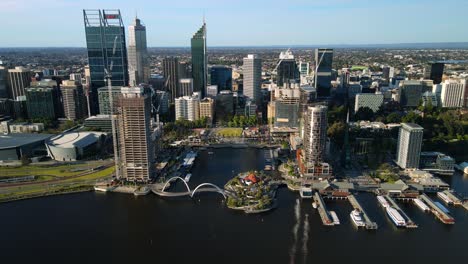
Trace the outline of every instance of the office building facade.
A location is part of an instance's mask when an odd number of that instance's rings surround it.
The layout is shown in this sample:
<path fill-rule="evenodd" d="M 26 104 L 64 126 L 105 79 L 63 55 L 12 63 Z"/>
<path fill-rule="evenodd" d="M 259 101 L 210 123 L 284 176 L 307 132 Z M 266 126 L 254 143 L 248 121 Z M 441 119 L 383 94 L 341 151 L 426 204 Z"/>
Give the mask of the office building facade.
<path fill-rule="evenodd" d="M 134 23 L 128 27 L 128 31 L 129 35 L 128 50 L 128 57 L 129 79 L 129 84 L 132 86 L 136 86 L 142 83 L 148 83 L 150 72 L 149 66 L 147 49 L 146 32 L 146 27 L 141 24 L 141 20 L 135 17 Z"/>
<path fill-rule="evenodd" d="M 89 89 L 89 96 L 90 106 L 92 114 L 99 114 L 98 92 L 98 88 L 106 86 L 106 70 L 109 72 L 111 81 L 113 86 L 128 86 L 129 81 L 128 74 L 128 67 L 127 50 L 125 38 L 125 28 L 119 10 L 83 10 L 87 48 L 90 78 Z"/>
<path fill-rule="evenodd" d="M 39 86 L 35 87 L 25 88 L 28 118 L 33 119 L 45 118 L 47 119 L 54 120 L 61 116 L 60 115 L 61 103 L 59 97 L 59 92 L 57 87 L 42 87 Z"/>
<path fill-rule="evenodd" d="M 218 91 L 225 90 L 231 90 L 232 92 L 232 68 L 226 66 L 220 65 L 215 65 L 210 68 L 211 85 L 217 85 L 218 89 Z"/>
<path fill-rule="evenodd" d="M 62 81 L 61 90 L 63 107 L 64 111 L 64 117 L 70 120 L 78 120 L 86 117 L 86 100 L 84 95 L 83 86 L 75 81 L 70 80 Z"/>
<path fill-rule="evenodd" d="M 333 57 L 333 49 L 328 49 L 320 48 L 315 50 L 315 86 L 317 90 L 317 96 L 320 98 L 329 97 L 331 92 L 332 69 Z"/>
<path fill-rule="evenodd" d="M 212 123 L 214 119 L 214 100 L 211 98 L 205 98 L 200 101 L 199 111 L 200 119 L 203 118 L 207 118 L 209 124 L 213 124 Z"/>
<path fill-rule="evenodd" d="M 9 69 L 8 72 L 9 95 L 13 100 L 17 100 L 20 98 L 17 98 L 25 95 L 25 88 L 29 87 L 31 82 L 32 74 L 32 72 L 28 69 L 21 67 L 15 67 L 15 69 Z"/>
<path fill-rule="evenodd" d="M 169 92 L 170 92 L 171 96 L 171 102 L 174 102 L 175 98 L 182 96 L 184 96 L 180 93 L 179 86 L 179 61 L 177 57 L 167 57 L 163 59 L 162 65 L 163 69 L 163 73 L 165 80 L 166 87 L 164 89 Z"/>
<path fill-rule="evenodd" d="M 400 81 L 398 93 L 399 103 L 404 107 L 416 107 L 419 105 L 422 95 L 422 90 L 423 86 L 421 81 L 411 80 Z"/>
<path fill-rule="evenodd" d="M 278 63 L 276 67 L 276 75 L 275 73 L 276 84 L 281 87 L 285 84 L 295 83 L 299 83 L 300 79 L 300 73 L 296 62 L 294 56 L 289 49 L 286 51 L 280 53 L 279 59 Z"/>
<path fill-rule="evenodd" d="M 262 84 L 262 61 L 257 55 L 253 54 L 249 54 L 248 56 L 243 59 L 243 93 L 246 98 L 251 100 L 255 102 L 258 106 L 262 106 L 261 82 Z"/>
<path fill-rule="evenodd" d="M 355 98 L 355 106 L 354 111 L 356 112 L 361 108 L 362 108 L 366 107 L 371 109 L 374 113 L 378 111 L 383 104 L 384 99 L 384 95 L 381 93 L 370 94 L 366 93 L 360 93 L 362 94 L 357 94 Z"/>
<path fill-rule="evenodd" d="M 194 80 L 191 78 L 185 78 L 179 80 L 178 93 L 179 97 L 184 96 L 189 96 L 193 94 L 194 90 Z"/>
<path fill-rule="evenodd" d="M 202 27 L 195 33 L 191 39 L 191 44 L 192 66 L 192 74 L 194 90 L 196 92 L 201 92 L 202 99 L 205 95 L 206 91 L 205 91 L 207 83 L 207 59 L 206 36 L 206 23 L 203 23 Z"/>
<path fill-rule="evenodd" d="M 442 83 L 441 96 L 441 101 L 442 107 L 447 108 L 459 108 L 463 107 L 463 100 L 465 97 L 465 90 L 467 83 L 467 79 L 450 79 Z"/>

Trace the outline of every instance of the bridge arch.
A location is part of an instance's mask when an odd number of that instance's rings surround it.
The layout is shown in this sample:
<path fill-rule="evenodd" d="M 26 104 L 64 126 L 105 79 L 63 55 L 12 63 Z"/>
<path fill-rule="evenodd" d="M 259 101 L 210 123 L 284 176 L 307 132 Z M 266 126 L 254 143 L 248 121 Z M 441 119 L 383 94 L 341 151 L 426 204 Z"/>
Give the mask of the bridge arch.
<path fill-rule="evenodd" d="M 193 197 L 200 188 L 205 186 L 209 186 L 214 188 L 217 190 L 214 192 L 220 193 L 225 199 L 227 198 L 223 190 L 217 186 L 211 183 L 203 183 L 199 185 L 192 191 L 191 195 L 192 199 Z"/>
<path fill-rule="evenodd" d="M 191 192 L 191 190 L 186 181 L 182 178 L 178 176 L 174 176 L 176 177 L 173 177 L 167 180 L 165 184 L 162 189 L 163 192 L 165 192 L 165 188 L 166 190 L 168 184 L 172 181 L 180 180 L 184 183 L 186 187 L 188 192 Z"/>

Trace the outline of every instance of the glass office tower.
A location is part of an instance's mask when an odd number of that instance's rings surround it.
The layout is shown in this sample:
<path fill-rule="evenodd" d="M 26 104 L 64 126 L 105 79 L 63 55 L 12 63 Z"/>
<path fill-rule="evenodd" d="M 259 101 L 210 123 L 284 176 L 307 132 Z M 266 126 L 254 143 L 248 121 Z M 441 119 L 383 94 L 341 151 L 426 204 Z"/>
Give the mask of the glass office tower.
<path fill-rule="evenodd" d="M 211 66 L 210 73 L 211 81 L 211 85 L 217 85 L 218 89 L 218 92 L 224 90 L 228 90 L 232 91 L 232 68 L 225 66 L 221 65 Z"/>
<path fill-rule="evenodd" d="M 317 97 L 329 97 L 331 89 L 332 72 L 333 54 L 333 49 L 316 49 L 315 56 L 315 65 L 316 69 L 315 78 L 315 84 L 317 91 Z"/>
<path fill-rule="evenodd" d="M 109 70 L 111 74 L 112 86 L 128 86 L 128 64 L 125 37 L 125 30 L 121 15 L 119 10 L 83 10 L 86 37 L 88 56 L 88 60 L 90 71 L 90 84 L 88 88 L 89 98 L 92 114 L 99 114 L 98 94 L 97 89 L 106 85 L 105 80 L 105 69 Z"/>
<path fill-rule="evenodd" d="M 206 23 L 203 23 L 202 27 L 195 33 L 191 39 L 191 44 L 192 66 L 192 75 L 194 83 L 194 91 L 196 92 L 200 91 L 203 99 L 206 95 L 207 73 L 207 64 L 206 41 Z"/>

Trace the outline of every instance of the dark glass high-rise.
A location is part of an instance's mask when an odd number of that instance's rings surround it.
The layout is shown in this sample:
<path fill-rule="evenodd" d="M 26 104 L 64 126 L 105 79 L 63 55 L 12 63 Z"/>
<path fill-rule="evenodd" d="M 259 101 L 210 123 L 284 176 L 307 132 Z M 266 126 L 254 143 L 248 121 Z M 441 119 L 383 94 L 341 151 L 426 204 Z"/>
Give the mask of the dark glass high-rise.
<path fill-rule="evenodd" d="M 120 10 L 83 10 L 86 37 L 88 56 L 88 60 L 90 71 L 90 83 L 88 90 L 90 97 L 91 111 L 93 115 L 99 113 L 99 109 L 97 89 L 106 85 L 105 78 L 105 69 L 109 69 L 111 76 L 112 86 L 128 86 L 128 65 L 124 25 L 121 17 Z"/>

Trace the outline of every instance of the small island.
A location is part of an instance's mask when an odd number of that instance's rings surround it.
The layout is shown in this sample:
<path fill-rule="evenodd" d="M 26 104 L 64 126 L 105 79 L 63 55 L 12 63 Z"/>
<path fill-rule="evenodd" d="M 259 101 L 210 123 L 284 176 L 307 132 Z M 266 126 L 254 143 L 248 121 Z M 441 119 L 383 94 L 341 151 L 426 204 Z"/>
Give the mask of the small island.
<path fill-rule="evenodd" d="M 247 213 L 262 213 L 273 209 L 276 205 L 275 197 L 279 182 L 274 181 L 271 176 L 262 171 L 248 171 L 250 172 L 241 173 L 225 184 L 225 190 L 228 194 L 227 203 L 228 208 L 238 210 L 242 210 Z"/>

